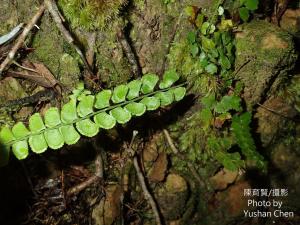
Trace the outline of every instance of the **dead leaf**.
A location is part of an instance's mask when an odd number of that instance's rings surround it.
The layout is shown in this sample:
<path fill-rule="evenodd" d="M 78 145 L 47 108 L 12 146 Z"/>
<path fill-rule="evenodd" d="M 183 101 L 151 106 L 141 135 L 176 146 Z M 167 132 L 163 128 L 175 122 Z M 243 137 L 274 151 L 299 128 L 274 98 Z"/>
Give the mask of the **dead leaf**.
<path fill-rule="evenodd" d="M 24 69 L 22 72 L 18 71 L 8 71 L 8 76 L 9 76 L 26 79 L 34 82 L 41 86 L 45 87 L 46 88 L 53 88 L 59 84 L 59 82 L 43 63 L 33 63 L 26 61 L 22 62 L 22 66 L 31 69 L 29 70 Z"/>

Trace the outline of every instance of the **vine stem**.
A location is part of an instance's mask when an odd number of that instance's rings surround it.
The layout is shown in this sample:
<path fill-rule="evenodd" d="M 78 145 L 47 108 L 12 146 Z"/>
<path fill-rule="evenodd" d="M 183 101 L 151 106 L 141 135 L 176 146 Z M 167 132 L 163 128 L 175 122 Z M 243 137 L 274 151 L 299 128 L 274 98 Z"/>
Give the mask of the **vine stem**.
<path fill-rule="evenodd" d="M 138 133 L 137 131 L 133 131 L 133 135 L 129 146 L 128 149 L 129 152 L 134 154 L 133 161 L 134 167 L 136 171 L 139 182 L 143 191 L 145 197 L 148 201 L 151 207 L 155 217 L 157 225 L 162 225 L 162 222 L 159 210 L 157 204 L 154 199 L 154 197 L 153 197 L 148 189 L 145 179 L 144 175 L 140 167 L 138 160 L 138 155 L 133 151 L 132 147 L 134 140 Z"/>
<path fill-rule="evenodd" d="M 25 27 L 23 30 L 23 31 L 17 40 L 16 44 L 15 44 L 9 52 L 7 56 L 0 66 L 0 78 L 2 77 L 2 73 L 10 66 L 17 52 L 21 47 L 24 44 L 25 40 L 29 33 L 35 25 L 44 12 L 46 8 L 45 4 L 42 4 L 35 15 L 34 15 L 30 21 Z"/>

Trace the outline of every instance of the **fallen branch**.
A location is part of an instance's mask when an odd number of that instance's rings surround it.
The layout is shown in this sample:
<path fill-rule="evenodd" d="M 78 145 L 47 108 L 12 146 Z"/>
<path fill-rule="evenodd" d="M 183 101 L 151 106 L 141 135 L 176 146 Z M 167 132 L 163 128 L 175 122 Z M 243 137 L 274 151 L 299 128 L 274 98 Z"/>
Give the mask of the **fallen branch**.
<path fill-rule="evenodd" d="M 157 225 L 162 225 L 161 217 L 156 203 L 153 197 L 149 191 L 146 184 L 145 178 L 138 162 L 138 158 L 137 154 L 133 151 L 132 146 L 135 138 L 137 134 L 137 131 L 134 131 L 133 134 L 130 145 L 129 144 L 128 150 L 129 152 L 134 154 L 133 161 L 134 167 L 136 171 L 137 175 L 139 181 L 145 197 L 148 201 L 151 207 L 155 217 Z"/>
<path fill-rule="evenodd" d="M 5 59 L 0 66 L 0 80 L 2 76 L 2 74 L 11 64 L 16 54 L 19 49 L 24 44 L 25 40 L 29 33 L 35 25 L 43 13 L 45 9 L 45 5 L 44 4 L 40 6 L 40 7 L 36 14 L 35 14 L 29 23 L 27 24 L 18 38 L 16 43 L 10 51 Z"/>

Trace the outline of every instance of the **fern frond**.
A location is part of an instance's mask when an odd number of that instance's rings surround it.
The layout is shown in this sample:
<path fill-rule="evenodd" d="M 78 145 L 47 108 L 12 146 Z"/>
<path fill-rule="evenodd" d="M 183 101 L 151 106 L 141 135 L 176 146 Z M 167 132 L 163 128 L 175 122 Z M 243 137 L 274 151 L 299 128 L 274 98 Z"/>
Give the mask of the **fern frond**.
<path fill-rule="evenodd" d="M 32 151 L 39 154 L 45 152 L 48 148 L 55 149 L 59 149 L 65 144 L 71 145 L 76 143 L 80 138 L 81 135 L 92 137 L 98 134 L 101 129 L 112 129 L 117 123 L 122 124 L 126 123 L 134 116 L 141 116 L 148 110 L 155 110 L 159 107 L 168 105 L 175 101 L 179 101 L 185 96 L 186 90 L 183 84 L 171 87 L 180 77 L 173 71 L 171 77 L 168 71 L 160 83 L 157 75 L 153 74 L 146 74 L 139 80 L 134 80 L 127 84 L 120 85 L 111 90 L 103 90 L 94 96 L 81 85 L 73 93 L 70 97 L 70 101 L 64 105 L 60 111 L 57 107 L 52 107 L 47 110 L 43 117 L 38 113 L 33 114 L 29 120 L 29 127 L 27 128 L 23 122 L 18 122 L 11 128 L 7 126 L 3 127 L 0 132 L 0 165 L 5 165 L 8 161 L 10 148 L 18 160 L 24 159 L 29 155 L 29 146 Z M 154 89 L 159 85 L 159 89 Z"/>

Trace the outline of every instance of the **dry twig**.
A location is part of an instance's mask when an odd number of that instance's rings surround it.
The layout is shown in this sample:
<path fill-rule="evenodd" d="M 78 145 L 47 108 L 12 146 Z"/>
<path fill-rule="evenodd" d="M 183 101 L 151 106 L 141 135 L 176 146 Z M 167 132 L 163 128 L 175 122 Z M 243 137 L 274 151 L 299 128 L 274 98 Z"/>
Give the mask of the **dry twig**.
<path fill-rule="evenodd" d="M 140 167 L 137 154 L 133 151 L 132 146 L 135 138 L 137 134 L 137 131 L 134 131 L 133 134 L 130 145 L 129 144 L 128 151 L 134 154 L 133 162 L 137 175 L 139 181 L 145 197 L 148 201 L 151 207 L 155 217 L 157 225 L 162 225 L 161 217 L 159 211 L 158 207 L 146 184 L 145 178 L 143 173 Z"/>
<path fill-rule="evenodd" d="M 45 9 L 45 5 L 44 4 L 40 6 L 40 7 L 36 14 L 34 15 L 30 22 L 26 25 L 21 34 L 18 38 L 16 43 L 10 51 L 5 59 L 0 66 L 0 79 L 2 75 L 2 74 L 11 64 L 16 54 L 19 49 L 23 45 L 26 38 L 29 33 L 34 26 L 37 22 L 43 13 Z"/>
<path fill-rule="evenodd" d="M 177 156 L 184 161 L 187 162 L 187 165 L 190 171 L 195 178 L 202 187 L 207 187 L 206 183 L 202 180 L 197 172 L 196 168 L 194 166 L 191 162 L 187 161 L 185 157 L 179 151 L 174 144 L 174 143 L 168 131 L 169 130 L 163 129 L 163 132 L 165 136 L 170 147 L 176 156 Z"/>
<path fill-rule="evenodd" d="M 86 180 L 79 184 L 71 188 L 67 191 L 67 195 L 69 196 L 74 195 L 80 192 L 88 187 L 94 183 L 99 181 L 103 180 L 104 172 L 103 164 L 103 160 L 100 152 L 98 152 L 95 161 L 95 168 L 96 166 L 95 174 Z"/>

